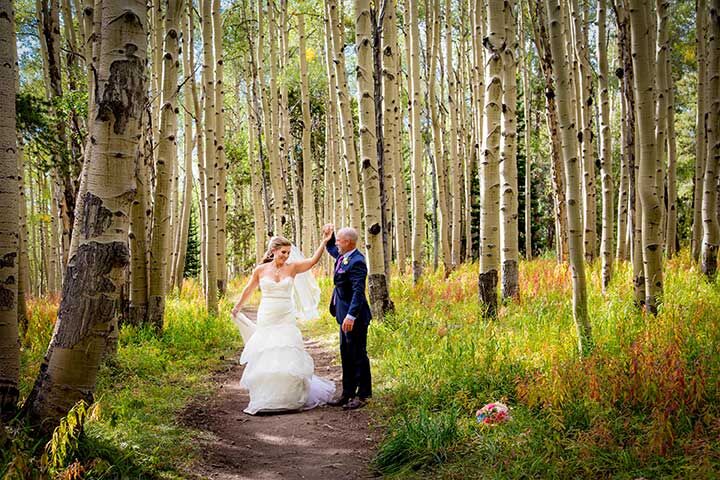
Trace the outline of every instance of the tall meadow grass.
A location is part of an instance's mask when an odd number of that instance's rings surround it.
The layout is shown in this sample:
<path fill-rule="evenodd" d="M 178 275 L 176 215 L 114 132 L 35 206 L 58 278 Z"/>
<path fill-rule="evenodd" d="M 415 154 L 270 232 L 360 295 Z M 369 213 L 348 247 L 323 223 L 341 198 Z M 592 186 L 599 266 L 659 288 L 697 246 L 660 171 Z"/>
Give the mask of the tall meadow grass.
<path fill-rule="evenodd" d="M 599 264 L 589 268 L 589 303 L 595 346 L 588 358 L 580 358 L 572 315 L 570 277 L 566 266 L 542 259 L 520 264 L 521 299 L 502 304 L 498 320 L 483 320 L 477 297 L 477 265 L 464 265 L 444 280 L 440 272 L 429 274 L 415 287 L 407 277 L 393 279 L 391 294 L 397 308 L 393 315 L 370 328 L 370 354 L 382 398 L 376 405 L 377 419 L 388 431 L 373 465 L 380 473 L 397 477 L 438 478 L 709 478 L 720 475 L 720 431 L 718 387 L 720 360 L 720 291 L 716 283 L 708 283 L 685 254 L 667 263 L 664 302 L 657 317 L 643 314 L 633 303 L 629 269 L 625 264 L 617 266 L 612 284 L 604 296 L 601 292 Z M 505 401 L 512 409 L 513 421 L 496 427 L 481 426 L 474 420 L 474 411 L 492 401 Z M 455 418 L 454 428 L 447 428 L 450 418 Z"/>

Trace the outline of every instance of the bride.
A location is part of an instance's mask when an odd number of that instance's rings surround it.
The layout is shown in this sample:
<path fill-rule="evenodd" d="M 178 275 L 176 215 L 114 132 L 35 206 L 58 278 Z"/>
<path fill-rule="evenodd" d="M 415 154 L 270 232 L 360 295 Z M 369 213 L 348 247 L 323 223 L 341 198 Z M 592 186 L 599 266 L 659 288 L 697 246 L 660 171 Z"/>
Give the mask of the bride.
<path fill-rule="evenodd" d="M 301 333 L 296 324 L 296 302 L 302 304 L 304 299 L 293 299 L 293 291 L 297 276 L 307 272 L 318 263 L 328 241 L 333 234 L 325 231 L 321 245 L 310 259 L 301 258 L 288 262 L 292 249 L 297 250 L 288 239 L 277 236 L 271 238 L 263 262 L 255 268 L 232 313 L 239 325 L 245 344 L 239 363 L 246 365 L 240 384 L 249 390 L 250 402 L 244 412 L 251 413 L 309 409 L 324 404 L 331 399 L 336 389 L 333 382 L 314 375 L 314 361 L 305 349 Z M 258 286 L 261 292 L 261 299 L 257 314 L 257 323 L 253 324 L 240 310 Z"/>

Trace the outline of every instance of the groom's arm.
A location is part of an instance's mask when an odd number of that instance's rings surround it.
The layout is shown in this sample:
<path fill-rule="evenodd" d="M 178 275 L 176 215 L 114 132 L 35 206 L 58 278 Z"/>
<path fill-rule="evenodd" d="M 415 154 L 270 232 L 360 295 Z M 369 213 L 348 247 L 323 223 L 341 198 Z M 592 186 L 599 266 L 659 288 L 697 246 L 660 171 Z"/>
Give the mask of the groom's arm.
<path fill-rule="evenodd" d="M 336 259 L 339 257 L 339 253 L 338 249 L 336 245 L 336 241 L 335 234 L 333 233 L 330 239 L 327 243 L 325 248 L 332 257 Z"/>

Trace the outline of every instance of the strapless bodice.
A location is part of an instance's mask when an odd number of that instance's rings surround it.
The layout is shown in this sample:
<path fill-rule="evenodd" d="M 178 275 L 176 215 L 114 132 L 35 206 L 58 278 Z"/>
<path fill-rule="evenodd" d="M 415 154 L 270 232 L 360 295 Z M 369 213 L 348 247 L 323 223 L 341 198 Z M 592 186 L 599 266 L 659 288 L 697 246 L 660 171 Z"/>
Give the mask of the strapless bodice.
<path fill-rule="evenodd" d="M 293 277 L 285 277 L 278 282 L 269 277 L 261 277 L 259 283 L 262 296 L 262 299 L 290 299 L 292 293 L 293 281 Z"/>

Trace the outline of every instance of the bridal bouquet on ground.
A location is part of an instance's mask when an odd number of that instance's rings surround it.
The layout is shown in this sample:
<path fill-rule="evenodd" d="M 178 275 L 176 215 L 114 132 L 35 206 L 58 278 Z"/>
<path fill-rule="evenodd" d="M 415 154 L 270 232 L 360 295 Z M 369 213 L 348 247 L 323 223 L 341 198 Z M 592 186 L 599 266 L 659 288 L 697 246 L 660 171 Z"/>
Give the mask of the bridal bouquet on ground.
<path fill-rule="evenodd" d="M 506 422 L 512 418 L 510 414 L 509 409 L 504 403 L 494 402 L 486 405 L 476 412 L 476 416 L 478 423 L 490 425 L 494 425 Z"/>

